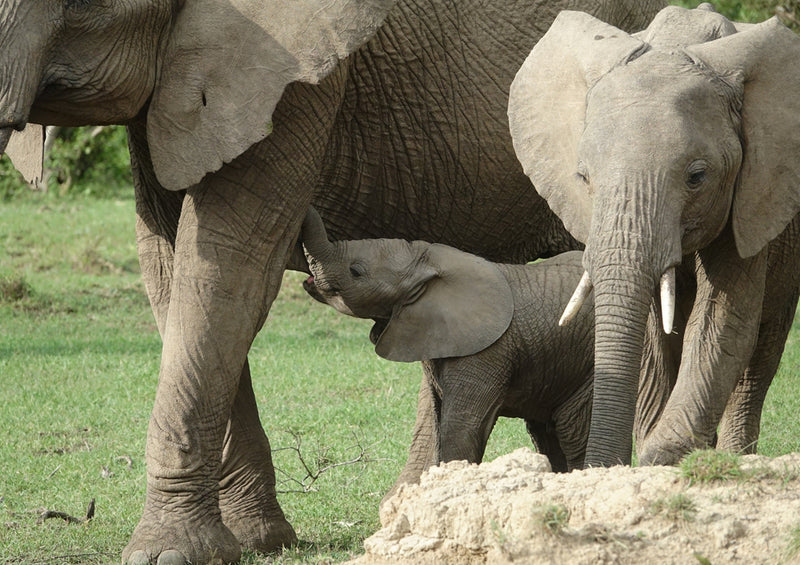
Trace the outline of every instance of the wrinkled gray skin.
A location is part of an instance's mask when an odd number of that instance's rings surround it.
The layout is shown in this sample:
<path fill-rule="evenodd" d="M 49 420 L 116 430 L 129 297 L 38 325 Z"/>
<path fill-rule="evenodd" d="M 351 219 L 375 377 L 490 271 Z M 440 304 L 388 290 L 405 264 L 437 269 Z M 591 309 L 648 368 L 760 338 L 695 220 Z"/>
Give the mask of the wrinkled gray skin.
<path fill-rule="evenodd" d="M 585 9 L 628 30 L 643 29 L 663 2 L 607 1 L 390 2 L 385 0 L 284 2 L 239 0 L 3 0 L 0 11 L 0 151 L 11 133 L 29 124 L 77 125 L 119 123 L 128 126 L 137 206 L 137 240 L 144 281 L 163 341 L 162 366 L 147 438 L 147 493 L 142 517 L 122 557 L 129 563 L 205 563 L 213 556 L 225 562 L 238 560 L 241 546 L 269 552 L 297 539 L 277 503 L 268 442 L 258 417 L 246 358 L 251 341 L 265 322 L 311 200 L 324 214 L 333 238 L 396 237 L 444 242 L 497 261 L 518 262 L 559 253 L 578 245 L 539 196 L 532 191 L 511 147 L 506 112 L 508 86 L 531 48 L 563 7 Z M 418 431 L 432 418 L 431 401 L 424 398 Z"/>
<path fill-rule="evenodd" d="M 590 419 L 594 346 L 593 304 L 586 304 L 568 327 L 559 327 L 558 320 L 583 272 L 581 251 L 572 251 L 532 265 L 495 264 L 449 246 L 398 239 L 372 239 L 330 242 L 319 214 L 311 208 L 300 232 L 312 274 L 303 284 L 309 295 L 345 314 L 376 321 L 370 335 L 378 354 L 393 361 L 423 361 L 424 382 L 434 398 L 435 422 L 433 446 L 416 441 L 411 445 L 409 461 L 428 455 L 430 464 L 462 459 L 480 463 L 491 431 L 499 416 L 522 418 L 538 450 L 548 456 L 555 471 L 565 471 L 582 467 Z M 419 480 L 407 473 L 406 480 Z"/>
<path fill-rule="evenodd" d="M 673 7 L 663 10 L 646 31 L 632 36 L 585 14 L 563 12 L 520 69 L 510 92 L 509 115 L 514 146 L 527 173 L 572 234 L 587 244 L 583 262 L 594 286 L 596 315 L 595 387 L 587 466 L 630 462 L 632 431 L 635 427 L 639 463 L 675 463 L 691 449 L 715 444 L 738 451 L 755 452 L 762 402 L 776 371 L 797 302 L 800 267 L 800 221 L 800 97 L 789 95 L 800 89 L 800 39 L 774 19 L 758 25 L 733 24 L 706 5 L 694 11 Z M 674 330 L 669 336 L 659 329 L 663 313 L 653 298 L 661 277 L 670 267 L 678 267 L 678 288 Z M 634 415 L 640 363 L 644 372 L 636 421 Z"/>

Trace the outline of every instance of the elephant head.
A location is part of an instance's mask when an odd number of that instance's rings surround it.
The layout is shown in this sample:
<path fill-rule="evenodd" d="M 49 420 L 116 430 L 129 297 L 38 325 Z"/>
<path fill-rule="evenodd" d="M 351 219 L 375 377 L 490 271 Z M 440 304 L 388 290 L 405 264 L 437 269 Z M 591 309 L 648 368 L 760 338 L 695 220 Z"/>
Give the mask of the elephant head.
<path fill-rule="evenodd" d="M 378 355 L 387 359 L 407 362 L 439 358 L 471 355 L 491 345 L 507 330 L 513 315 L 513 298 L 507 280 L 493 263 L 445 245 L 395 239 L 375 239 L 329 242 L 320 215 L 311 207 L 304 221 L 301 236 L 312 275 L 303 286 L 315 298 L 350 316 L 374 319 L 376 323 L 370 335 Z"/>
<path fill-rule="evenodd" d="M 132 0 L 117 2 L 76 0 L 5 0 L 0 7 L 0 73 L 4 78 L 0 91 L 0 154 L 5 150 L 13 131 L 21 131 L 28 123 L 76 126 L 127 122 L 147 108 L 148 140 L 155 170 L 161 185 L 176 190 L 196 184 L 207 172 L 215 171 L 271 132 L 271 115 L 286 85 L 293 81 L 318 82 L 377 29 L 393 3 L 389 0 L 371 0 L 364 2 L 305 0 L 298 2 L 239 0 Z M 24 153 L 15 152 L 15 162 L 31 161 L 41 163 L 41 133 L 29 131 Z M 32 147 L 38 154 L 30 158 Z"/>
<path fill-rule="evenodd" d="M 606 465 L 630 462 L 632 428 L 644 333 L 651 299 L 660 279 L 666 288 L 674 284 L 674 269 L 685 255 L 704 248 L 728 228 L 742 259 L 758 254 L 800 211 L 800 98 L 791 94 L 800 91 L 800 39 L 774 19 L 755 25 L 733 24 L 706 5 L 691 11 L 675 7 L 665 8 L 645 31 L 631 35 L 580 12 L 562 12 L 519 70 L 511 89 L 509 105 L 510 126 L 516 153 L 536 188 L 576 238 L 586 243 L 584 293 L 594 286 L 596 317 L 595 397 L 586 465 Z M 662 315 L 666 332 L 671 330 L 674 299 L 662 288 Z"/>

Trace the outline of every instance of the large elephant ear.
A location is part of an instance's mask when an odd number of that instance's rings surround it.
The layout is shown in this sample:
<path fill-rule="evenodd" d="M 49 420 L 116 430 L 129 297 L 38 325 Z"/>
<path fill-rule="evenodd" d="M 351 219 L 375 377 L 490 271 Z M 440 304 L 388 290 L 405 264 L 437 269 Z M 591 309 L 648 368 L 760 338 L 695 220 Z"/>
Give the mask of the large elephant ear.
<path fill-rule="evenodd" d="M 167 188 L 177 190 L 196 184 L 208 172 L 215 171 L 271 132 L 271 115 L 287 84 L 294 81 L 316 83 L 323 78 L 344 58 L 370 37 L 380 25 L 393 4 L 393 0 L 190 0 L 181 8 L 173 28 L 148 113 L 148 141 L 157 178 Z"/>
<path fill-rule="evenodd" d="M 536 188 L 574 237 L 583 242 L 587 240 L 592 214 L 592 200 L 586 185 L 577 175 L 578 147 L 584 124 L 587 91 L 604 75 L 617 65 L 625 63 L 646 47 L 642 41 L 583 12 L 562 11 L 547 32 L 536 45 L 518 72 L 510 88 L 508 113 L 511 134 L 517 157 Z"/>
<path fill-rule="evenodd" d="M 13 132 L 4 153 L 11 159 L 14 166 L 22 175 L 27 182 L 36 185 L 41 182 L 43 175 L 44 127 L 40 125 L 29 123 L 22 132 Z"/>
<path fill-rule="evenodd" d="M 776 17 L 759 24 L 745 28 L 740 33 L 686 49 L 690 54 L 730 80 L 742 80 L 744 87 L 742 112 L 743 160 L 732 207 L 732 223 L 737 249 L 742 257 L 752 256 L 779 235 L 800 210 L 800 100 L 800 38 L 779 22 Z"/>
<path fill-rule="evenodd" d="M 499 339 L 507 329 L 513 316 L 514 305 L 511 290 L 506 279 L 494 263 L 445 245 L 432 244 L 418 267 L 419 273 L 425 273 L 426 282 L 421 292 L 418 285 L 413 288 L 413 296 L 398 303 L 385 329 L 377 339 L 375 349 L 380 356 L 390 360 L 407 362 L 470 355 L 481 351 Z"/>
<path fill-rule="evenodd" d="M 668 6 L 661 10 L 646 29 L 634 35 L 656 49 L 667 49 L 711 41 L 738 32 L 735 24 L 716 11 L 711 4 L 706 3 L 693 10 L 677 6 Z"/>

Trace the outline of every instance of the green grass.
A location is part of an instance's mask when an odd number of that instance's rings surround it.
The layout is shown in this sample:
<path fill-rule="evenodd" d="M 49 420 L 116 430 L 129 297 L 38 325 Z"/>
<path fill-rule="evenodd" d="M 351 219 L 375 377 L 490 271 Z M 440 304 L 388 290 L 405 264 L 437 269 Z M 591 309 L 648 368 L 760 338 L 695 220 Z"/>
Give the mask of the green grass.
<path fill-rule="evenodd" d="M 689 454 L 680 462 L 679 467 L 681 475 L 688 480 L 690 484 L 697 482 L 702 483 L 740 479 L 744 476 L 740 468 L 741 455 L 735 453 L 708 449 L 695 451 Z"/>
<path fill-rule="evenodd" d="M 116 563 L 141 513 L 145 487 L 144 441 L 158 373 L 160 340 L 141 284 L 135 250 L 133 201 L 129 200 L 61 199 L 25 195 L 0 204 L 0 429 L 5 430 L 0 446 L 0 564 Z M 302 541 L 279 562 L 341 560 L 362 551 L 362 541 L 379 527 L 378 504 L 404 464 L 412 427 L 421 370 L 417 364 L 392 363 L 376 357 L 368 340 L 369 322 L 345 317 L 305 296 L 300 286 L 303 276 L 290 272 L 265 330 L 256 339 L 250 357 L 255 391 L 263 423 L 270 438 L 279 475 L 280 502 Z M 500 421 L 486 452 L 489 459 L 529 443 L 522 421 Z M 82 516 L 91 499 L 96 499 L 96 515 L 89 524 L 68 524 L 55 518 L 36 524 L 42 508 Z M 328 469 L 302 493 L 304 475 L 294 445 L 299 436 L 302 456 L 313 469 L 356 459 L 361 461 Z M 272 563 L 263 556 L 245 555 L 244 564 Z"/>
<path fill-rule="evenodd" d="M 689 496 L 683 493 L 679 493 L 664 499 L 658 499 L 653 502 L 650 507 L 650 512 L 654 514 L 659 514 L 663 513 L 668 519 L 675 521 L 680 520 L 684 522 L 689 522 L 693 521 L 697 510 L 695 504 Z"/>
<path fill-rule="evenodd" d="M 796 558 L 800 553 L 800 524 L 797 524 L 790 529 L 786 538 L 786 547 L 784 552 L 784 556 L 787 562 L 791 562 L 791 560 Z"/>
<path fill-rule="evenodd" d="M 131 200 L 57 199 L 27 196 L 0 204 L 0 429 L 5 431 L 0 447 L 0 564 L 116 563 L 139 517 L 145 496 L 144 441 L 158 373 L 160 341 L 140 280 L 134 242 L 134 206 Z M 362 541 L 379 527 L 378 504 L 404 464 L 412 427 L 421 372 L 419 365 L 392 363 L 376 357 L 367 338 L 370 322 L 345 317 L 305 296 L 300 286 L 302 275 L 289 273 L 264 331 L 257 337 L 250 356 L 255 391 L 263 423 L 274 448 L 282 507 L 298 532 L 301 544 L 276 560 L 283 563 L 337 561 L 362 552 Z M 800 402 L 798 328 L 793 329 L 780 371 L 765 403 L 760 452 L 772 456 L 800 449 L 797 418 Z M 487 449 L 487 460 L 530 443 L 521 421 L 501 419 Z M 42 508 L 83 516 L 91 499 L 96 499 L 96 515 L 88 524 L 68 524 L 55 518 L 36 524 Z M 294 449 L 299 437 L 301 454 L 312 470 L 355 459 L 360 461 L 326 470 L 313 483 L 307 479 Z M 245 554 L 244 563 L 255 565 L 275 562 L 274 558 Z"/>
<path fill-rule="evenodd" d="M 553 504 L 534 509 L 534 512 L 541 527 L 547 534 L 557 535 L 561 533 L 568 524 L 570 517 L 570 512 L 568 508 L 562 504 Z"/>

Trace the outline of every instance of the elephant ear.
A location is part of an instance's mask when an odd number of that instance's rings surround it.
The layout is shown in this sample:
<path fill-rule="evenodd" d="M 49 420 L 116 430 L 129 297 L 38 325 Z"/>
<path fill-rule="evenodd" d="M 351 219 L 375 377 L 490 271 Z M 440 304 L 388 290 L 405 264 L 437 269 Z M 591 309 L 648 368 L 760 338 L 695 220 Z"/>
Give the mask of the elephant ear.
<path fill-rule="evenodd" d="M 738 252 L 743 257 L 753 256 L 780 234 L 800 210 L 800 95 L 800 38 L 779 22 L 776 17 L 759 24 L 745 28 L 739 33 L 687 49 L 688 53 L 721 75 L 735 81 L 742 81 L 744 89 L 742 108 L 743 160 L 734 197 L 732 212 L 732 225 Z"/>
<path fill-rule="evenodd" d="M 380 25 L 393 4 L 393 0 L 294 0 L 290 2 L 275 0 L 188 0 L 177 15 L 151 102 L 148 117 L 148 138 L 155 172 L 162 185 L 175 191 L 198 183 L 207 172 L 215 171 L 272 132 L 271 115 L 286 85 L 294 81 L 317 83 L 335 68 L 338 62 L 367 40 Z"/>
<path fill-rule="evenodd" d="M 377 339 L 375 349 L 377 354 L 389 360 L 406 362 L 471 355 L 485 349 L 499 339 L 507 329 L 513 316 L 514 305 L 511 290 L 506 279 L 494 263 L 445 245 L 432 244 L 417 268 L 423 279 L 410 290 L 410 296 L 396 304 L 392 316 L 385 329 Z"/>
<path fill-rule="evenodd" d="M 44 140 L 44 127 L 40 125 L 29 123 L 22 132 L 13 132 L 6 147 L 5 152 L 11 160 L 14 166 L 28 183 L 36 185 L 42 180 L 43 174 Z"/>
<path fill-rule="evenodd" d="M 667 49 L 706 42 L 738 32 L 735 24 L 716 11 L 712 5 L 706 3 L 699 6 L 695 9 L 688 9 L 677 6 L 669 6 L 661 10 L 646 29 L 634 35 L 647 43 L 654 49 Z"/>
<path fill-rule="evenodd" d="M 584 128 L 586 97 L 588 90 L 603 76 L 616 66 L 627 62 L 647 47 L 645 43 L 621 30 L 582 12 L 562 11 L 547 32 L 535 46 L 518 72 L 510 88 L 508 114 L 513 145 L 518 158 L 540 195 L 544 197 L 572 235 L 586 243 L 592 215 L 592 200 L 587 186 L 577 174 L 579 140 Z"/>

